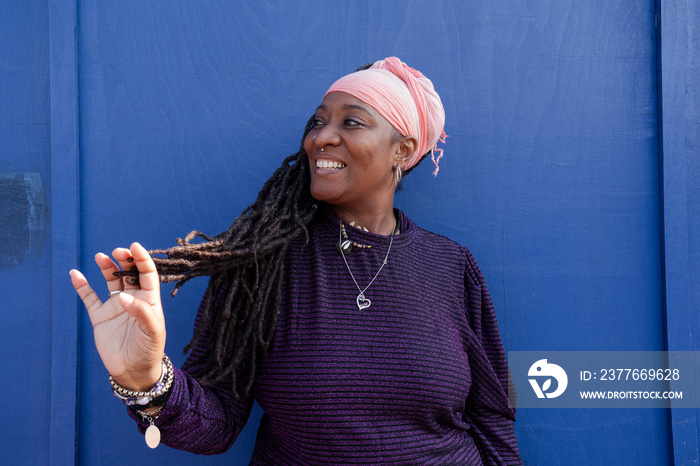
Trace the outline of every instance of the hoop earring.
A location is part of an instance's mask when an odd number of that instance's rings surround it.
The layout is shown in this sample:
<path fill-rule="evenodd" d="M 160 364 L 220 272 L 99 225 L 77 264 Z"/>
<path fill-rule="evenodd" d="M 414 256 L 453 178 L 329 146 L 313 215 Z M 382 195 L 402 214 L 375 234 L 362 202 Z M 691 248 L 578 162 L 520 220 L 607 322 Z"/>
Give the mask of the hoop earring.
<path fill-rule="evenodd" d="M 398 185 L 402 178 L 402 170 L 398 163 L 395 164 L 395 168 L 394 177 L 395 187 L 398 186 Z"/>

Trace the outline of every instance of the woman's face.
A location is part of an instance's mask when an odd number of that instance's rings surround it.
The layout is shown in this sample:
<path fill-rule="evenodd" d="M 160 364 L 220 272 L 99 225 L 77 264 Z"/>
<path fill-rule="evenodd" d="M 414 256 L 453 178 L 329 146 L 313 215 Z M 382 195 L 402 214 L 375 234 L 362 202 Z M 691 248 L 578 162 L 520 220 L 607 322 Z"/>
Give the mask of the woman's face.
<path fill-rule="evenodd" d="M 397 152 L 401 143 L 395 139 L 398 133 L 389 122 L 368 104 L 344 92 L 331 92 L 325 97 L 315 113 L 314 123 L 304 142 L 304 148 L 308 156 L 311 176 L 311 194 L 316 199 L 347 210 L 385 208 L 387 203 L 392 206 L 395 186 L 393 168 L 397 160 Z"/>

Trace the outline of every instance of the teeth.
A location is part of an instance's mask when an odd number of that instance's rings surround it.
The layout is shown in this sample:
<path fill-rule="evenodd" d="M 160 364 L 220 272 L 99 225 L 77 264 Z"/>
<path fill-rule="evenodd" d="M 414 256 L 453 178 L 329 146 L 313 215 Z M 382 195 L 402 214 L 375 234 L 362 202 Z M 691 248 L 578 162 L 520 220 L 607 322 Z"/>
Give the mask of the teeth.
<path fill-rule="evenodd" d="M 316 168 L 325 169 L 337 169 L 344 168 L 346 165 L 343 163 L 327 160 L 317 160 L 316 163 Z"/>

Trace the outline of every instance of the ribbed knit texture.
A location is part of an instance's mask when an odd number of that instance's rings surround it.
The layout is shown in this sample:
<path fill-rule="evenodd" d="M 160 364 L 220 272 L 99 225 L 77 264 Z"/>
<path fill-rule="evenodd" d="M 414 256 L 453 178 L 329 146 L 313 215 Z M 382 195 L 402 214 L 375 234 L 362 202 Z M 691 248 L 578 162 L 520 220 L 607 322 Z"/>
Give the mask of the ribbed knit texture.
<path fill-rule="evenodd" d="M 309 227 L 309 236 L 295 238 L 286 256 L 283 302 L 271 351 L 259 364 L 253 394 L 265 412 L 260 425 L 251 464 L 315 465 L 320 464 L 521 464 L 513 430 L 514 412 L 507 403 L 508 369 L 493 308 L 482 274 L 467 249 L 448 239 L 417 227 L 400 213 L 401 234 L 395 236 L 387 264 L 365 294 L 372 304 L 361 312 L 355 303 L 359 292 L 335 246 L 339 239 L 339 219 L 327 208 Z M 234 400 L 225 386 L 205 390 L 189 375 L 200 363 L 201 347 L 195 347 L 183 368 L 177 371 L 172 394 L 158 422 L 165 444 L 197 453 L 211 454 L 227 450 L 244 425 L 252 406 L 253 398 Z M 364 289 L 380 267 L 389 246 L 389 238 L 345 226 L 352 241 L 373 246 L 369 249 L 355 249 L 346 257 L 357 282 Z"/>

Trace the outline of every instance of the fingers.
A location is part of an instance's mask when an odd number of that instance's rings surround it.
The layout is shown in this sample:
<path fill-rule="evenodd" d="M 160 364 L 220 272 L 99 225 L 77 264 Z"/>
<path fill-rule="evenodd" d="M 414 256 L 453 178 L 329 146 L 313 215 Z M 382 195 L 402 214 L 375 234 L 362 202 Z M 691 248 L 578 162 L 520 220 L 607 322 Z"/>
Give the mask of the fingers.
<path fill-rule="evenodd" d="M 160 288 L 160 282 L 155 264 L 145 248 L 136 242 L 131 244 L 130 251 L 139 272 L 139 280 L 141 289 L 149 291 L 154 291 L 159 292 Z"/>
<path fill-rule="evenodd" d="M 87 309 L 90 316 L 92 316 L 92 312 L 99 308 L 102 304 L 102 302 L 94 291 L 90 286 L 87 280 L 82 273 L 74 269 L 70 271 L 71 281 L 76 291 Z"/>
<path fill-rule="evenodd" d="M 110 292 L 123 290 L 122 280 L 113 273 L 119 271 L 119 267 L 106 255 L 102 253 L 98 253 L 95 257 L 95 261 L 101 270 Z"/>
<path fill-rule="evenodd" d="M 150 296 L 155 299 L 147 299 L 152 305 L 159 304 L 160 288 L 160 281 L 155 264 L 145 248 L 136 242 L 131 245 L 130 249 L 122 248 L 115 249 L 112 254 L 118 265 L 107 255 L 99 253 L 94 257 L 105 279 L 110 293 L 117 291 L 142 291 L 156 293 Z M 139 273 L 137 277 L 128 276 L 122 277 L 114 275 L 121 270 L 135 270 Z M 82 274 L 76 270 L 84 282 L 87 286 L 87 281 Z M 88 290 L 94 294 L 93 288 L 89 287 L 84 290 L 87 296 Z M 94 299 L 100 300 L 95 293 Z M 70 275 L 73 277 L 73 270 Z"/>
<path fill-rule="evenodd" d="M 130 250 L 125 248 L 118 248 L 113 251 L 112 255 L 118 262 L 123 271 L 137 270 L 134 259 Z M 124 285 L 124 290 L 136 290 L 141 289 L 140 284 L 139 276 L 126 276 L 121 278 Z"/>

